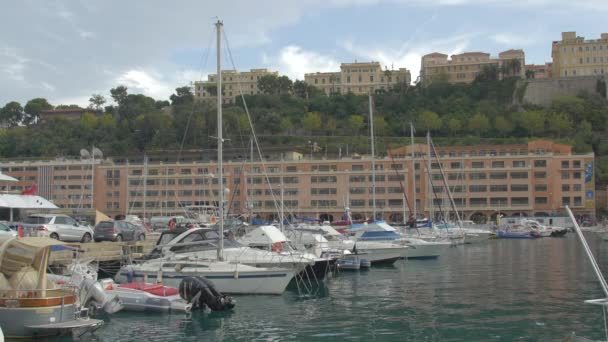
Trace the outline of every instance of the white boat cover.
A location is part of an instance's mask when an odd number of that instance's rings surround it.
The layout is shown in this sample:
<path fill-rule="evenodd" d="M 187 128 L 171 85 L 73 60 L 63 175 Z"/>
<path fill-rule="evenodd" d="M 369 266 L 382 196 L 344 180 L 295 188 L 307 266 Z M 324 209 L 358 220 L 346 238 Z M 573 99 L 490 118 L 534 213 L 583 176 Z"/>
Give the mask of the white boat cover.
<path fill-rule="evenodd" d="M 273 244 L 278 242 L 282 242 L 289 241 L 285 235 L 278 228 L 268 225 L 260 226 L 243 236 L 240 240 L 244 243 L 248 245 L 260 245 Z"/>
<path fill-rule="evenodd" d="M 0 207 L 6 208 L 23 209 L 58 209 L 58 207 L 51 202 L 40 196 L 34 195 L 28 195 L 6 194 L 0 194 Z"/>

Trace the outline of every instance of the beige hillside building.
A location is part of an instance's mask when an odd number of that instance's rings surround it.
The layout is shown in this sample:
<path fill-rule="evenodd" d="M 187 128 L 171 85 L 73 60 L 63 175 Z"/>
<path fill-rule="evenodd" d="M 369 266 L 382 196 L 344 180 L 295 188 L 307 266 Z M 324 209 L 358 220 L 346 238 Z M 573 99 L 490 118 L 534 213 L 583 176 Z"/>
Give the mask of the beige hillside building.
<path fill-rule="evenodd" d="M 460 54 L 455 54 L 448 58 L 448 55 L 436 52 L 428 54 L 422 57 L 420 79 L 423 84 L 429 84 L 435 78 L 439 77 L 446 78 L 449 83 L 471 83 L 485 66 L 494 65 L 500 68 L 508 62 L 512 60 L 519 60 L 520 69 L 515 71 L 515 75 L 525 78 L 525 55 L 522 49 L 512 50 L 500 52 L 497 58 L 492 58 L 489 53 L 479 52 L 467 52 Z M 500 77 L 504 77 L 501 72 Z"/>
<path fill-rule="evenodd" d="M 400 68 L 396 70 L 385 68 L 383 69 L 379 62 L 366 62 L 342 63 L 339 72 L 318 72 L 305 74 L 305 82 L 320 89 L 327 95 L 334 93 L 343 94 L 351 93 L 358 94 L 368 94 L 383 89 L 387 90 L 397 84 L 411 84 L 411 78 L 410 71 L 405 68 Z"/>
<path fill-rule="evenodd" d="M 602 33 L 599 39 L 584 40 L 584 37 L 577 36 L 575 32 L 562 32 L 562 40 L 552 42 L 553 74 L 554 77 L 573 77 L 603 75 L 608 73 L 608 33 Z"/>
<path fill-rule="evenodd" d="M 258 86 L 258 80 L 262 77 L 268 75 L 278 76 L 278 72 L 263 68 L 261 69 L 251 69 L 250 71 L 222 70 L 223 94 L 223 103 L 233 103 L 236 97 L 242 95 L 255 95 L 260 93 Z M 194 93 L 196 98 L 216 100 L 215 90 L 217 78 L 217 74 L 210 74 L 207 81 L 198 81 L 194 83 Z"/>

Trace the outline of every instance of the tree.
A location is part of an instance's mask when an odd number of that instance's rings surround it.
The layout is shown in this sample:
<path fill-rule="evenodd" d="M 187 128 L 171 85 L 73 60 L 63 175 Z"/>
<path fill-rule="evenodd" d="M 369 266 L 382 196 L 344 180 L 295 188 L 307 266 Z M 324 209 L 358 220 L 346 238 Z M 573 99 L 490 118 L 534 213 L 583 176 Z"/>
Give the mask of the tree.
<path fill-rule="evenodd" d="M 526 111 L 522 113 L 521 120 L 521 124 L 531 136 L 537 135 L 541 133 L 545 130 L 545 121 L 544 112 L 537 110 L 532 111 Z"/>
<path fill-rule="evenodd" d="M 420 130 L 425 132 L 428 131 L 433 131 L 439 129 L 441 126 L 441 121 L 437 113 L 432 111 L 426 110 L 420 113 L 417 117 L 416 123 L 416 127 Z"/>
<path fill-rule="evenodd" d="M 562 113 L 555 113 L 548 118 L 549 131 L 557 135 L 558 138 L 570 131 L 572 127 L 572 125 L 568 118 L 566 114 Z"/>
<path fill-rule="evenodd" d="M 494 124 L 494 128 L 504 137 L 513 130 L 513 125 L 508 119 L 501 115 L 496 117 L 495 120 Z"/>
<path fill-rule="evenodd" d="M 385 118 L 381 116 L 374 116 L 373 123 L 374 121 L 374 128 L 375 134 L 384 134 L 386 131 L 387 126 L 386 123 Z"/>
<path fill-rule="evenodd" d="M 350 133 L 354 135 L 358 135 L 363 127 L 365 122 L 364 117 L 361 115 L 351 115 L 348 120 L 348 127 L 350 131 Z"/>
<path fill-rule="evenodd" d="M 566 95 L 554 98 L 550 109 L 554 112 L 567 114 L 570 118 L 572 122 L 579 122 L 585 118 L 585 100 L 579 97 L 575 96 Z"/>
<path fill-rule="evenodd" d="M 309 112 L 305 114 L 305 115 L 302 119 L 302 124 L 303 128 L 311 133 L 320 129 L 321 127 L 321 118 L 319 113 L 315 112 Z"/>
<path fill-rule="evenodd" d="M 170 98 L 172 106 L 173 105 L 179 105 L 192 103 L 194 96 L 190 87 L 186 86 L 182 86 L 184 87 L 180 87 L 176 88 L 176 93 L 171 95 Z"/>
<path fill-rule="evenodd" d="M 263 94 L 274 94 L 278 93 L 278 77 L 275 75 L 264 75 L 258 79 L 258 87 Z"/>
<path fill-rule="evenodd" d="M 308 84 L 305 81 L 297 80 L 293 83 L 293 89 L 294 95 L 295 95 L 301 98 L 307 98 L 308 96 L 308 91 L 307 93 L 308 88 Z"/>
<path fill-rule="evenodd" d="M 463 127 L 462 122 L 462 121 L 456 118 L 450 118 L 448 121 L 447 126 L 449 133 L 454 134 L 461 132 Z"/>
<path fill-rule="evenodd" d="M 499 73 L 500 71 L 498 65 L 494 64 L 490 64 L 488 65 L 484 65 L 482 69 L 476 77 L 475 80 L 477 82 L 482 82 L 493 81 L 498 80 Z"/>
<path fill-rule="evenodd" d="M 24 121 L 25 126 L 38 121 L 40 114 L 43 110 L 49 110 L 53 109 L 53 105 L 49 104 L 47 100 L 43 98 L 36 98 L 29 100 L 26 104 L 24 108 L 25 116 L 23 121 Z"/>
<path fill-rule="evenodd" d="M 16 127 L 22 122 L 24 118 L 24 114 L 22 106 L 16 100 L 11 102 L 7 103 L 4 107 L 0 109 L 0 121 L 8 127 Z"/>
<path fill-rule="evenodd" d="M 475 134 L 478 136 L 482 135 L 482 134 L 487 132 L 490 128 L 489 120 L 488 119 L 484 114 L 478 113 L 477 113 L 469 120 L 468 127 L 470 132 Z"/>
<path fill-rule="evenodd" d="M 292 92 L 293 88 L 293 82 L 286 76 L 281 76 L 279 77 L 278 77 L 276 82 L 277 94 L 289 94 Z"/>
<path fill-rule="evenodd" d="M 89 100 L 90 103 L 89 108 L 94 109 L 99 112 L 103 107 L 103 106 L 106 102 L 105 98 L 102 95 L 98 94 L 92 94 Z"/>
<path fill-rule="evenodd" d="M 119 106 L 126 100 L 128 94 L 127 90 L 128 90 L 126 86 L 121 85 L 114 88 L 110 89 L 111 96 L 116 104 Z"/>
<path fill-rule="evenodd" d="M 530 69 L 528 69 L 525 71 L 525 75 L 526 79 L 534 79 L 535 77 L 535 71 Z"/>

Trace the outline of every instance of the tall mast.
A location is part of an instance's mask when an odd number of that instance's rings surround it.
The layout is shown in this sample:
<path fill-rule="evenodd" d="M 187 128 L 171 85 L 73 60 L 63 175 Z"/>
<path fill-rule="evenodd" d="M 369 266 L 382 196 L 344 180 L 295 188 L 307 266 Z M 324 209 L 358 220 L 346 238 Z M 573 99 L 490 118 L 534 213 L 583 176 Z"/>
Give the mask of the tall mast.
<path fill-rule="evenodd" d="M 371 144 L 372 180 L 372 191 L 373 213 L 373 220 L 376 221 L 376 184 L 375 177 L 376 179 L 375 156 L 375 152 L 374 131 L 373 120 L 372 97 L 370 93 L 369 98 L 369 112 L 370 128 Z"/>
<path fill-rule="evenodd" d="M 430 131 L 427 131 L 427 155 L 428 161 L 427 165 L 428 171 L 428 186 L 427 199 L 429 199 L 429 217 L 431 221 L 434 221 L 433 202 L 434 200 L 433 195 L 432 172 L 431 150 L 430 147 Z"/>
<path fill-rule="evenodd" d="M 222 86 L 221 63 L 221 33 L 223 24 L 219 19 L 216 24 L 217 38 L 217 80 L 216 78 L 217 86 L 217 119 L 218 161 L 218 185 L 219 189 L 218 193 L 219 197 L 219 241 L 217 253 L 217 257 L 219 261 L 223 261 L 224 217 L 224 207 L 223 162 L 223 145 L 222 122 Z"/>
<path fill-rule="evenodd" d="M 144 154 L 144 164 L 143 189 L 144 193 L 143 200 L 143 219 L 145 222 L 146 217 L 147 197 L 147 184 L 148 164 L 148 159 L 146 154 Z M 166 192 L 166 188 L 165 186 L 165 190 Z"/>
<path fill-rule="evenodd" d="M 417 217 L 417 210 L 416 189 L 416 175 L 415 162 L 414 141 L 414 128 L 412 123 L 410 122 L 411 143 L 411 147 L 412 173 L 413 196 L 413 215 L 415 220 Z"/>

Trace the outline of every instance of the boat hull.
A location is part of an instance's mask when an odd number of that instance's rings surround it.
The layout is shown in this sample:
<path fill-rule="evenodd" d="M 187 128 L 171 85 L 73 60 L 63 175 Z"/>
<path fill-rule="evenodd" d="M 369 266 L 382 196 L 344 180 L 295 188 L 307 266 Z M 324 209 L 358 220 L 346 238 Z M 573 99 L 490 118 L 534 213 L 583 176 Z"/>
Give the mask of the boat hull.
<path fill-rule="evenodd" d="M 202 276 L 211 281 L 219 292 L 226 294 L 282 294 L 291 280 L 294 276 L 294 271 L 286 270 L 268 270 L 264 272 L 207 272 L 202 268 L 191 271 L 185 270 L 178 272 L 171 268 L 165 268 L 162 273 L 162 283 L 167 286 L 179 288 L 180 283 L 185 277 L 196 276 Z M 158 278 L 158 270 L 154 270 L 138 269 L 132 266 L 133 272 L 129 276 L 129 271 L 122 269 L 116 276 L 116 281 L 120 283 L 126 283 L 129 277 L 132 281 L 143 282 L 145 278 L 149 282 L 157 282 Z"/>
<path fill-rule="evenodd" d="M 82 318 L 74 319 L 75 308 L 75 304 L 67 304 L 65 305 L 39 307 L 18 307 L 12 308 L 0 307 L 0 319 L 3 333 L 6 338 L 47 337 L 66 335 L 76 332 L 94 330 L 103 325 L 103 321 L 92 319 Z"/>
<path fill-rule="evenodd" d="M 499 238 L 521 239 L 534 239 L 537 237 L 529 233 L 519 233 L 500 231 L 500 230 L 496 232 Z"/>
<path fill-rule="evenodd" d="M 416 245 L 410 245 L 410 248 L 408 249 L 406 259 L 431 259 L 438 258 L 446 249 L 451 246 L 447 244 L 418 244 Z"/>
<path fill-rule="evenodd" d="M 360 247 L 358 242 L 356 248 L 356 252 L 360 257 L 365 259 L 369 261 L 372 265 L 379 264 L 391 264 L 400 259 L 406 257 L 408 252 L 409 252 L 407 247 L 376 247 L 366 246 Z"/>
<path fill-rule="evenodd" d="M 336 262 L 336 258 L 328 258 L 326 259 L 316 259 L 314 265 L 309 265 L 302 271 L 298 274 L 302 277 L 306 277 L 318 280 L 323 280 L 326 276 L 328 272 L 335 268 Z"/>

